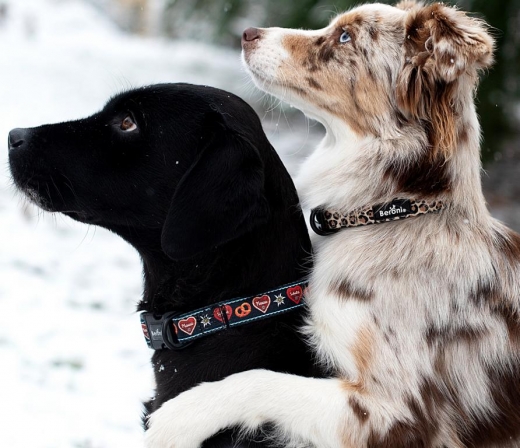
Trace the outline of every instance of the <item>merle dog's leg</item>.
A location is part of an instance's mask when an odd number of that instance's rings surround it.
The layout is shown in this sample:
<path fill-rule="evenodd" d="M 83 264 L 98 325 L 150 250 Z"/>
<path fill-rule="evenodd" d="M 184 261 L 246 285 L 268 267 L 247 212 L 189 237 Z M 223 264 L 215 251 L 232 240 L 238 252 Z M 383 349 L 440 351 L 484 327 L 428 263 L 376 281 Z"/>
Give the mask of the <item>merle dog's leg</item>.
<path fill-rule="evenodd" d="M 336 379 L 315 379 L 263 370 L 254 370 L 233 375 L 221 381 L 210 383 L 204 383 L 167 402 L 150 417 L 150 427 L 146 435 L 146 447 L 151 448 L 199 448 L 203 441 L 225 428 L 240 426 L 246 430 L 253 430 L 266 423 L 272 423 L 276 428 L 280 436 L 323 448 L 337 448 L 343 446 L 346 426 L 359 435 L 361 423 L 349 404 L 349 395 L 355 394 L 348 389 L 343 381 Z"/>

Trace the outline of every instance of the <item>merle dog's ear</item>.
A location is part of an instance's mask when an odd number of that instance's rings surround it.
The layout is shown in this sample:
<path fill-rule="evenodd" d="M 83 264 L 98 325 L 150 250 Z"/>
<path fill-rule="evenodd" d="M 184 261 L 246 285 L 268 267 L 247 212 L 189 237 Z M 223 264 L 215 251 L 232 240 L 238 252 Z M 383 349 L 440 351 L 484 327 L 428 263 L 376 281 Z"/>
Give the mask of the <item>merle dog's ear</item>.
<path fill-rule="evenodd" d="M 269 210 L 264 191 L 264 169 L 262 160 L 254 143 L 238 131 L 229 127 L 220 113 L 215 112 L 208 115 L 205 127 L 208 133 L 196 160 L 183 177 L 174 194 L 162 232 L 161 242 L 163 250 L 171 259 L 185 259 L 215 248 L 241 236 L 267 221 Z"/>
<path fill-rule="evenodd" d="M 431 123 L 433 152 L 448 159 L 456 148 L 456 124 L 460 119 L 460 94 L 459 85 L 474 86 L 478 79 L 478 73 L 492 64 L 493 60 L 494 41 L 485 23 L 443 3 L 434 3 L 424 6 L 419 3 L 414 6 L 410 1 L 402 2 L 402 7 L 407 7 L 404 22 L 403 66 L 397 80 L 397 104 L 404 113 L 414 119 Z"/>

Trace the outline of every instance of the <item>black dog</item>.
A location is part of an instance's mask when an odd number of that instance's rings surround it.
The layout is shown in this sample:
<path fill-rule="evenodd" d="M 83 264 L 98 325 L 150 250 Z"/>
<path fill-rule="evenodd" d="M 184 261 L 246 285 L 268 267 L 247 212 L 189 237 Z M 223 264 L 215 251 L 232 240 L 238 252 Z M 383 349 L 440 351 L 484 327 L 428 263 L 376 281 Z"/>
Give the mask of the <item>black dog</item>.
<path fill-rule="evenodd" d="M 185 84 L 166 84 L 137 89 L 116 96 L 98 113 L 86 119 L 28 129 L 15 129 L 9 133 L 9 163 L 16 186 L 44 210 L 62 213 L 80 222 L 102 226 L 118 234 L 138 250 L 144 266 L 144 296 L 137 309 L 159 316 L 169 312 L 183 313 L 221 301 L 257 294 L 304 278 L 310 268 L 311 245 L 292 181 L 264 134 L 258 117 L 246 103 L 232 94 L 212 88 Z M 161 404 L 202 381 L 214 381 L 243 370 L 262 368 L 304 375 L 312 374 L 311 358 L 297 331 L 302 311 L 294 311 L 203 337 L 181 350 L 157 349 L 152 358 L 157 386 L 156 397 L 145 405 L 147 414 L 154 412 Z M 206 442 L 207 447 L 230 447 L 233 443 L 231 431 L 227 431 Z M 249 441 L 237 446 L 265 446 L 263 441 Z"/>

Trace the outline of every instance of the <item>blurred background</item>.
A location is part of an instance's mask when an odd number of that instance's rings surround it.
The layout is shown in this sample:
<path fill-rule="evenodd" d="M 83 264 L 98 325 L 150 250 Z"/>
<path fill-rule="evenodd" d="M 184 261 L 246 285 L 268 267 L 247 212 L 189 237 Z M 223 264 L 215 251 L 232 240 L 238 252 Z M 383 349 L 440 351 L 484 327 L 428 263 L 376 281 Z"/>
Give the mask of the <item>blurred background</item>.
<path fill-rule="evenodd" d="M 101 229 L 79 225 L 64 217 L 42 213 L 16 195 L 9 179 L 6 144 L 0 154 L 0 398 L 0 447 L 69 448 L 141 447 L 141 401 L 151 396 L 153 384 L 149 360 L 151 353 L 146 347 L 134 309 L 141 293 L 141 269 L 137 254 L 119 238 Z M 241 67 L 239 46 L 242 30 L 248 26 L 323 27 L 334 14 L 348 8 L 355 2 L 337 0 L 0 0 L 0 133 L 6 140 L 9 129 L 80 118 L 98 111 L 110 96 L 131 87 L 160 82 L 186 82 L 206 84 L 230 90 L 246 99 L 261 115 L 267 135 L 294 175 L 302 158 L 315 146 L 323 134 L 321 126 L 304 118 L 299 111 L 257 92 Z M 461 0 L 458 5 L 489 21 L 498 43 L 497 64 L 483 78 L 477 101 L 484 131 L 483 152 L 485 167 L 483 182 L 492 214 L 520 231 L 520 83 L 520 0 Z"/>

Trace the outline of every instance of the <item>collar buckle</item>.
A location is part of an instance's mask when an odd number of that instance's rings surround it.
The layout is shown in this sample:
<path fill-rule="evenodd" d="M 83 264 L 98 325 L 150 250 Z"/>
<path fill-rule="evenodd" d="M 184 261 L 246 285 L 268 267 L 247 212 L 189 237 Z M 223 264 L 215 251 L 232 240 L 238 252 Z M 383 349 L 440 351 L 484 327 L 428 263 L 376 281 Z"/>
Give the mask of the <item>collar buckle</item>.
<path fill-rule="evenodd" d="M 152 313 L 145 312 L 140 314 L 142 328 L 148 347 L 156 350 L 160 350 L 166 348 L 173 350 L 179 350 L 184 348 L 191 344 L 191 342 L 187 342 L 179 341 L 176 334 L 173 330 L 173 325 L 172 320 L 181 313 L 170 312 L 158 317 Z"/>

